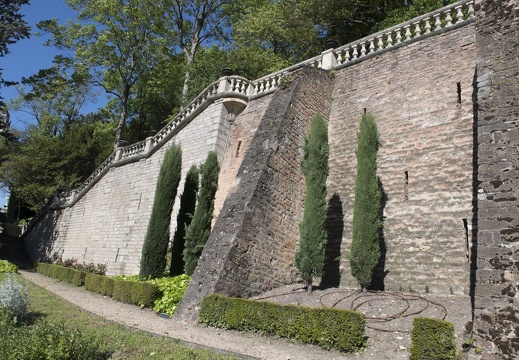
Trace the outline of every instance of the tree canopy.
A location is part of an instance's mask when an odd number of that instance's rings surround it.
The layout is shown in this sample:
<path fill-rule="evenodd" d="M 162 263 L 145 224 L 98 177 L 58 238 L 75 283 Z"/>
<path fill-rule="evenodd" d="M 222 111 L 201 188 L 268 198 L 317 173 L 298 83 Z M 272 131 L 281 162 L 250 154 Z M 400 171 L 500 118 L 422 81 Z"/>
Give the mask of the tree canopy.
<path fill-rule="evenodd" d="M 209 84 L 221 77 L 221 68 L 232 68 L 236 74 L 252 79 L 258 78 L 321 53 L 324 40 L 332 38 L 343 44 L 446 4 L 448 0 L 154 0 L 64 0 L 77 16 L 64 24 L 50 18 L 36 25 L 40 32 L 50 35 L 47 45 L 63 51 L 48 68 L 20 80 L 18 99 L 9 103 L 9 108 L 29 114 L 32 119 L 27 127 L 4 138 L 0 148 L 0 183 L 18 195 L 18 199 L 36 209 L 49 194 L 53 186 L 69 188 L 83 180 L 93 164 L 101 162 L 99 158 L 108 152 L 106 140 L 111 136 L 112 148 L 142 140 L 163 127 L 167 121 Z M 9 45 L 30 35 L 30 29 L 19 12 L 21 5 L 30 5 L 28 0 L 0 0 L 0 58 L 9 53 Z M 78 153 L 93 152 L 94 159 L 84 169 L 67 170 L 63 176 L 63 159 L 72 159 Z M 95 113 L 88 114 L 84 105 L 106 95 L 107 103 Z M 77 132 L 87 134 L 77 148 L 58 144 L 71 142 Z M 0 114 L 7 123 L 10 116 L 0 98 Z M 33 152 L 47 152 L 37 161 L 27 155 Z M 13 84 L 3 80 L 0 69 L 0 86 Z M 63 148 L 61 155 L 53 153 L 56 146 Z M 37 190 L 28 191 L 29 184 Z"/>

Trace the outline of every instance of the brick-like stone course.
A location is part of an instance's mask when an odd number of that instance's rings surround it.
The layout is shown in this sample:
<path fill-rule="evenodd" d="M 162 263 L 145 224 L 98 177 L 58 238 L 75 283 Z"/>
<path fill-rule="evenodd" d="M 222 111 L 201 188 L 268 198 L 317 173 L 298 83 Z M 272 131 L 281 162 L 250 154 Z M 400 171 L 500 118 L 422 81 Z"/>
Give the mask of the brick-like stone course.
<path fill-rule="evenodd" d="M 165 144 L 148 158 L 112 168 L 72 207 L 52 211 L 46 214 L 24 238 L 33 260 L 38 261 L 47 261 L 59 258 L 76 258 L 81 262 L 107 263 L 109 275 L 130 274 L 138 274 L 143 243 L 151 213 L 158 174 L 166 149 L 174 142 L 182 146 L 182 179 L 178 189 L 182 189 L 185 175 L 192 164 L 199 164 L 204 162 L 208 152 L 212 150 L 219 150 L 219 158 L 223 158 L 223 150 L 220 144 L 223 138 L 228 137 L 229 129 L 227 112 L 222 102 L 216 102 L 208 107 Z M 179 193 L 173 209 L 171 229 L 176 229 L 176 216 L 179 205 Z"/>
<path fill-rule="evenodd" d="M 298 225 L 302 215 L 305 186 L 300 164 L 303 140 L 313 116 L 320 114 L 328 118 L 329 114 L 332 80 L 326 72 L 309 68 L 305 68 L 291 75 L 293 82 L 289 88 L 277 91 L 275 96 L 263 100 L 265 104 L 252 104 L 236 120 L 236 134 L 241 134 L 242 144 L 251 144 L 247 149 L 243 149 L 243 158 L 235 160 L 239 168 L 231 190 L 224 203 L 185 295 L 175 314 L 178 319 L 196 320 L 198 316 L 197 309 L 203 297 L 214 292 L 234 296 L 245 297 L 297 281 L 298 275 L 294 262 L 298 236 Z M 230 145 L 225 157 L 236 156 L 236 146 Z M 258 124 L 258 117 L 262 113 L 261 119 Z"/>
<path fill-rule="evenodd" d="M 365 110 L 373 115 L 377 123 L 381 144 L 378 154 L 378 173 L 387 199 L 384 206 L 385 269 L 378 269 L 377 288 L 415 292 L 469 294 L 467 243 L 464 219 L 471 225 L 473 214 L 472 198 L 473 116 L 472 85 L 476 61 L 474 26 L 470 25 L 382 54 L 336 72 L 330 123 L 330 175 L 328 179 L 328 194 L 342 203 L 343 219 L 335 219 L 343 222 L 340 268 L 336 267 L 334 271 L 340 271 L 340 284 L 344 286 L 357 286 L 356 280 L 351 276 L 348 257 L 352 231 L 351 227 L 356 171 L 357 126 Z M 458 102 L 458 82 L 461 88 L 461 103 Z"/>
<path fill-rule="evenodd" d="M 478 224 L 476 264 L 474 303 L 475 307 L 473 333 L 479 346 L 485 349 L 482 359 L 517 359 L 519 355 L 519 182 L 518 170 L 519 158 L 517 147 L 519 143 L 519 2 L 515 0 L 492 1 L 484 0 L 476 3 L 477 27 L 476 31 L 477 47 L 477 92 L 478 108 L 476 125 L 478 133 L 477 162 L 477 188 Z"/>

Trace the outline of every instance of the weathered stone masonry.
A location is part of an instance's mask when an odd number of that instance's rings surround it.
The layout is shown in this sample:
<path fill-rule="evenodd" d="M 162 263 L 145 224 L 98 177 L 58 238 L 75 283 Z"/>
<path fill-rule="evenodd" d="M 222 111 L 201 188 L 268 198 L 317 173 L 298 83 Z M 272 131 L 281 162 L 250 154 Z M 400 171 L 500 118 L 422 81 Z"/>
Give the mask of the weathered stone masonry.
<path fill-rule="evenodd" d="M 475 276 L 475 310 L 474 333 L 478 342 L 482 343 L 486 350 L 484 359 L 517 359 L 519 355 L 519 28 L 519 2 L 515 0 L 477 2 L 477 82 L 475 86 L 477 93 L 477 169 L 477 188 L 478 224 L 476 254 L 477 266 Z"/>
<path fill-rule="evenodd" d="M 519 255 L 517 230 L 519 226 L 518 164 L 519 130 L 519 7 L 518 0 L 477 0 L 463 0 L 445 8 L 336 49 L 326 51 L 312 59 L 254 81 L 235 76 L 223 78 L 209 86 L 186 111 L 151 140 L 122 149 L 85 186 L 39 218 L 25 238 L 34 260 L 47 260 L 57 256 L 76 257 L 81 261 L 107 262 L 110 274 L 137 274 L 142 244 L 150 214 L 156 179 L 165 149 L 173 142 L 181 143 L 183 151 L 183 176 L 191 164 L 201 163 L 209 150 L 217 150 L 222 168 L 216 200 L 213 230 L 176 317 L 196 321 L 201 297 L 214 292 L 244 297 L 300 280 L 294 262 L 305 189 L 300 165 L 303 139 L 312 117 L 319 112 L 329 120 L 330 174 L 328 180 L 329 216 L 327 221 L 329 242 L 324 283 L 333 286 L 357 286 L 350 274 L 348 262 L 356 165 L 357 126 L 364 111 L 372 113 L 377 121 L 381 143 L 377 171 L 385 193 L 384 228 L 385 260 L 377 270 L 378 288 L 426 293 L 463 294 L 471 298 L 474 312 L 473 332 L 479 346 L 484 347 L 484 359 L 516 359 L 519 352 L 519 316 L 518 311 Z M 330 70 L 310 69 L 304 65 Z"/>

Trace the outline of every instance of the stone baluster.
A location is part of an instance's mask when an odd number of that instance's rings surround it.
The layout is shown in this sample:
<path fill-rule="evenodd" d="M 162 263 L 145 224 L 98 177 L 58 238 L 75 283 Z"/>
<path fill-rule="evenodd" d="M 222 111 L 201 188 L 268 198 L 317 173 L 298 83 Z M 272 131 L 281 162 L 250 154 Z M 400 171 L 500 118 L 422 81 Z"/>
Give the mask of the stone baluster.
<path fill-rule="evenodd" d="M 374 38 L 368 40 L 370 45 L 369 46 L 369 52 L 370 54 L 374 52 L 375 51 Z"/>
<path fill-rule="evenodd" d="M 425 22 L 425 34 L 427 34 L 431 32 L 430 16 L 429 18 L 428 16 L 425 20 L 424 18 Z"/>
<path fill-rule="evenodd" d="M 343 52 L 342 50 L 338 50 L 335 54 L 336 59 L 336 63 L 338 64 L 342 64 L 343 62 Z"/>
<path fill-rule="evenodd" d="M 417 21 L 413 23 L 414 27 L 414 29 L 415 33 L 414 38 L 417 38 L 421 36 L 421 31 L 420 24 L 421 22 L 419 21 Z"/>
<path fill-rule="evenodd" d="M 400 44 L 402 40 L 401 31 L 400 27 L 399 29 L 396 30 L 396 44 Z"/>
<path fill-rule="evenodd" d="M 354 60 L 358 58 L 358 53 L 357 46 L 359 45 L 354 45 L 353 48 L 352 60 Z"/>
<path fill-rule="evenodd" d="M 447 9 L 449 10 L 444 11 L 446 24 L 446 27 L 452 26 L 452 20 L 451 13 L 451 9 Z"/>
<path fill-rule="evenodd" d="M 404 26 L 405 32 L 405 37 L 406 37 L 405 39 L 406 41 L 411 39 L 412 38 L 412 34 L 410 29 L 411 25 L 410 26 L 409 24 Z"/>
<path fill-rule="evenodd" d="M 392 34 L 393 33 L 390 32 L 386 33 L 386 37 L 387 45 L 386 47 L 389 48 L 393 46 L 393 43 Z"/>
<path fill-rule="evenodd" d="M 435 19 L 435 26 L 434 30 L 437 31 L 442 29 L 441 21 L 440 18 L 441 14 L 439 12 L 438 14 L 434 14 L 433 16 Z"/>
<path fill-rule="evenodd" d="M 456 13 L 456 23 L 462 22 L 464 19 L 463 13 L 462 11 L 463 5 L 459 5 L 455 7 Z"/>
<path fill-rule="evenodd" d="M 377 47 L 379 51 L 384 49 L 383 36 L 384 35 L 378 35 L 377 38 Z"/>
<path fill-rule="evenodd" d="M 362 42 L 361 47 L 361 52 L 360 57 L 364 57 L 366 54 L 366 43 L 364 42 Z"/>
<path fill-rule="evenodd" d="M 474 5 L 473 1 L 470 1 L 468 4 L 468 11 L 469 17 L 470 19 L 474 19 L 475 17 Z"/>

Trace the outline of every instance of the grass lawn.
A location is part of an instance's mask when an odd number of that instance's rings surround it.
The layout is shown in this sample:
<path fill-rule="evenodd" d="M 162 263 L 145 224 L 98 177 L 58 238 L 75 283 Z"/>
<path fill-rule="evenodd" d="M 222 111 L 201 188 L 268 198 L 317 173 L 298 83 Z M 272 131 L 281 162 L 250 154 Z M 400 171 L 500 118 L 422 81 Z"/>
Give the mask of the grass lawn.
<path fill-rule="evenodd" d="M 31 302 L 31 318 L 43 318 L 50 323 L 63 323 L 66 329 L 78 329 L 88 335 L 92 335 L 99 339 L 102 345 L 101 350 L 111 353 L 111 359 L 129 360 L 134 359 L 162 359 L 189 360 L 193 359 L 200 360 L 213 360 L 236 359 L 233 357 L 225 356 L 215 353 L 182 345 L 177 341 L 164 337 L 154 336 L 141 331 L 129 329 L 94 315 L 83 312 L 79 308 L 38 286 L 26 281 L 29 287 Z M 0 282 L 7 276 L 0 273 Z M 23 278 L 17 276 L 19 281 L 24 282 Z"/>

